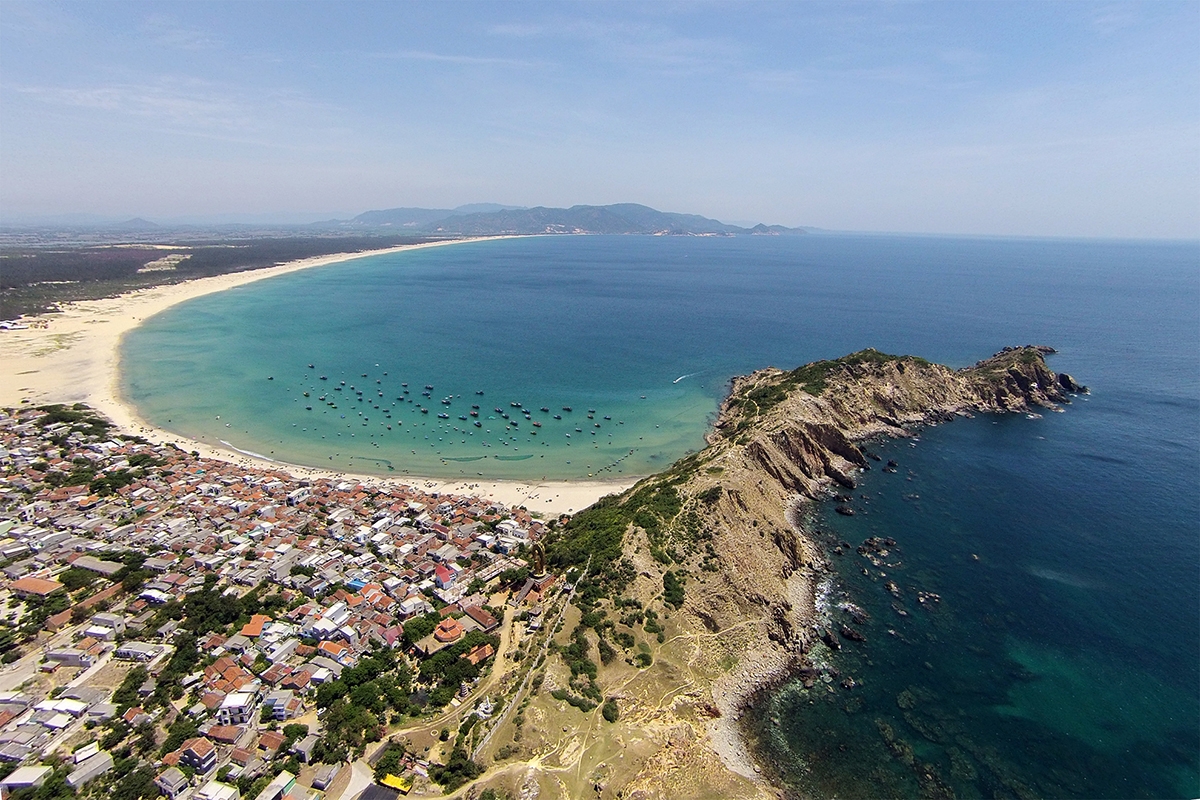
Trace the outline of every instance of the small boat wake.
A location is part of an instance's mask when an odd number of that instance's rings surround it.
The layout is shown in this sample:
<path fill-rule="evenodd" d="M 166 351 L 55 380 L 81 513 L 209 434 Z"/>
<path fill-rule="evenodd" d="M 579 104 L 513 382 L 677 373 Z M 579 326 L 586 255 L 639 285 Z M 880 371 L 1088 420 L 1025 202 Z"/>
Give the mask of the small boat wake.
<path fill-rule="evenodd" d="M 391 461 L 387 459 L 365 457 L 363 456 L 351 456 L 351 460 L 358 459 L 356 460 L 370 461 L 379 464 L 385 465 L 390 470 L 394 470 L 394 467 Z"/>
<path fill-rule="evenodd" d="M 672 381 L 673 384 L 677 384 L 687 378 L 693 377 L 702 373 L 703 371 L 682 375 Z"/>
<path fill-rule="evenodd" d="M 271 462 L 276 462 L 276 460 L 265 455 L 259 453 L 238 448 L 225 440 L 217 440 L 223 445 L 235 451 L 245 455 Z"/>

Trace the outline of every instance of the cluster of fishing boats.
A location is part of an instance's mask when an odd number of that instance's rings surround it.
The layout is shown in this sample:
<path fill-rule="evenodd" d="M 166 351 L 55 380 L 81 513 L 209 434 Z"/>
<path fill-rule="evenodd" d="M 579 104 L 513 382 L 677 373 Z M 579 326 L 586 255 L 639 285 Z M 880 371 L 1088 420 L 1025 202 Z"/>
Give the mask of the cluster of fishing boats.
<path fill-rule="evenodd" d="M 375 387 L 359 388 L 342 379 L 328 391 L 315 398 L 332 410 L 338 410 L 337 398 L 332 392 L 343 392 L 346 400 L 352 403 L 364 403 L 383 414 L 385 420 L 393 420 L 392 414 L 399 404 L 409 404 L 413 413 L 430 415 L 434 384 L 425 384 L 420 396 L 426 400 L 414 400 L 407 382 L 400 382 L 400 392 L 393 401 L 385 405 L 382 378 L 375 378 Z M 518 401 L 511 401 L 507 409 L 497 405 L 493 410 L 494 416 L 489 415 L 486 419 L 503 420 L 506 433 L 520 430 L 520 416 L 530 423 L 529 434 L 535 437 L 544 426 L 543 419 L 533 419 L 534 411 Z M 476 428 L 483 428 L 485 420 L 481 418 L 481 406 L 475 402 L 466 413 L 457 415 L 460 421 L 469 422 Z M 451 420 L 450 408 L 463 396 L 451 394 L 439 398 L 443 410 L 435 415 L 441 420 Z M 540 406 L 537 411 L 555 421 L 564 421 L 564 414 L 573 414 L 573 406 L 563 405 L 560 413 L 551 414 L 550 406 Z M 589 432 L 594 436 L 602 426 L 596 419 L 597 409 L 587 409 L 586 418 L 592 421 Z M 580 434 L 585 432 L 581 422 L 573 426 L 573 433 Z M 315 389 L 303 391 L 303 398 L 310 398 Z M 484 390 L 475 390 L 475 397 L 484 396 Z M 364 372 L 359 377 L 370 380 L 371 374 Z M 329 376 L 323 374 L 317 379 L 329 382 Z M 611 415 L 604 414 L 603 421 L 612 421 Z M 316 370 L 315 364 L 309 363 L 308 370 Z M 307 411 L 313 411 L 313 405 L 305 405 Z M 385 423 L 387 431 L 392 429 L 392 424 Z M 572 432 L 564 432 L 567 438 L 571 438 Z M 394 420 L 398 427 L 403 421 Z M 385 370 L 381 376 L 389 375 Z M 274 381 L 274 375 L 267 378 Z"/>

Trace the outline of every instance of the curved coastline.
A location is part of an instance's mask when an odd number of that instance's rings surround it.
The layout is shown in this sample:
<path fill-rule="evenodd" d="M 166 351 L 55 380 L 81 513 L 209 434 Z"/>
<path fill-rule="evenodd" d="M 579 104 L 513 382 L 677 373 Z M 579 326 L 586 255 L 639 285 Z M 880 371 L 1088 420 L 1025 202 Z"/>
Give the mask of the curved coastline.
<path fill-rule="evenodd" d="M 828 566 L 794 513 L 803 500 L 823 496 L 826 485 L 847 479 L 854 470 L 853 453 L 806 424 L 797 428 L 787 412 L 759 416 L 756 404 L 747 452 L 745 492 L 738 502 L 746 501 L 766 525 L 774 520 L 779 534 L 768 554 L 780 562 L 757 565 L 761 576 L 785 583 L 783 591 L 749 598 L 730 592 L 726 609 L 712 605 L 713 598 L 693 596 L 688 610 L 704 611 L 698 620 L 757 616 L 752 626 L 718 625 L 724 645 L 740 650 L 740 663 L 711 686 L 713 704 L 721 713 L 707 723 L 707 748 L 718 755 L 725 769 L 749 780 L 760 797 L 772 792 L 770 764 L 755 763 L 760 757 L 741 722 L 746 709 L 795 672 L 814 636 L 817 582 Z M 151 426 L 120 396 L 118 349 L 122 336 L 150 316 L 185 300 L 287 272 L 406 249 L 402 247 L 304 260 L 262 270 L 140 291 L 114 299 L 73 304 L 60 315 L 45 317 L 49 327 L 7 332 L 0 338 L 0 362 L 7 367 L 0 379 L 0 405 L 83 401 L 110 417 L 123 430 L 233 464 L 285 470 L 298 477 L 349 477 L 370 485 L 411 485 L 434 491 L 490 497 L 515 506 L 534 498 L 547 511 L 579 511 L 605 494 L 621 491 L 635 481 L 586 483 L 453 482 L 430 479 L 371 476 L 299 466 L 210 446 Z M 883 420 L 855 413 L 853 407 L 836 408 L 837 427 L 851 442 L 874 434 L 903 435 L 907 424 L 919 424 L 935 409 L 945 415 L 963 399 L 928 396 L 916 390 L 911 406 L 904 402 Z M 735 380 L 709 439 L 711 445 L 728 436 L 734 422 L 730 398 L 783 381 L 793 373 L 766 370 Z M 793 445 L 810 439 L 823 451 L 832 446 L 822 465 L 811 463 Z M 812 404 L 804 393 L 796 393 L 775 412 L 801 411 Z M 749 509 L 732 506 L 734 494 L 728 492 L 713 508 L 741 518 Z M 787 598 L 791 606 L 783 617 L 763 613 L 774 609 L 773 596 Z M 746 530 L 746 552 L 764 553 L 756 532 Z M 911 373 L 900 372 L 905 378 L 890 374 L 886 382 L 894 387 L 910 383 Z M 695 488 L 727 482 L 703 473 Z M 867 369 L 876 358 L 848 367 Z M 558 494 L 555 504 L 544 503 L 547 494 Z M 754 613 L 734 615 L 735 605 Z M 1026 394 L 1013 386 L 1014 400 Z M 1045 387 L 1055 386 L 1054 380 L 1038 380 Z"/>
<path fill-rule="evenodd" d="M 0 406 L 84 402 L 106 415 L 122 430 L 160 444 L 172 444 L 207 457 L 247 466 L 283 469 L 300 478 L 349 477 L 371 485 L 418 485 L 426 490 L 486 497 L 515 507 L 537 500 L 537 511 L 557 514 L 578 511 L 606 495 L 628 489 L 638 478 L 615 481 L 544 481 L 538 483 L 502 480 L 454 481 L 414 476 L 395 478 L 328 470 L 255 457 L 237 450 L 216 447 L 158 428 L 142 418 L 120 391 L 120 346 L 124 336 L 152 316 L 188 300 L 289 273 L 363 258 L 417 249 L 516 237 L 501 236 L 465 238 L 308 258 L 266 268 L 197 279 L 138 290 L 111 298 L 66 303 L 59 312 L 29 318 L 30 329 L 4 332 L 0 340 Z"/>

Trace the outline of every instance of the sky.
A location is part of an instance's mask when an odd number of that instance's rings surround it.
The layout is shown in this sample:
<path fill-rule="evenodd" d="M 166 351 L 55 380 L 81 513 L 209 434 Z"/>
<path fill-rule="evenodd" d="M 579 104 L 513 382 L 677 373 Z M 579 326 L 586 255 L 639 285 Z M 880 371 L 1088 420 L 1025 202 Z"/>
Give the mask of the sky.
<path fill-rule="evenodd" d="M 248 219 L 304 222 L 399 206 L 446 208 L 476 202 L 555 206 L 633 202 L 720 219 L 844 230 L 1000 235 L 1166 238 L 1200 237 L 1200 3 L 972 2 L 812 3 L 358 2 L 2 2 L 0 6 L 0 223 L 74 214 L 171 220 Z"/>

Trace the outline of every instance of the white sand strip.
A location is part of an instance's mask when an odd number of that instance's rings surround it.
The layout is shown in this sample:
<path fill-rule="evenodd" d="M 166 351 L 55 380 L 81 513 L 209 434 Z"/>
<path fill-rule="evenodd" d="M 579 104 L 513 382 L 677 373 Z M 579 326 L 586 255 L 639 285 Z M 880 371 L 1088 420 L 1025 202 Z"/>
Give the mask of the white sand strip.
<path fill-rule="evenodd" d="M 122 430 L 158 443 L 173 443 L 188 451 L 236 463 L 285 470 L 299 476 L 350 476 L 368 483 L 417 485 L 434 491 L 486 497 L 548 515 L 579 511 L 607 494 L 623 491 L 637 480 L 525 483 L 514 481 L 447 481 L 407 476 L 401 480 L 316 469 L 253 458 L 233 450 L 218 449 L 149 425 L 121 396 L 119 389 L 119 347 L 124 335 L 150 317 L 186 300 L 291 272 L 376 255 L 501 237 L 479 237 L 309 258 L 269 268 L 216 276 L 139 290 L 113 298 L 64 304 L 61 311 L 20 320 L 32 327 L 24 330 L 0 330 L 0 406 L 84 402 L 111 418 Z"/>

